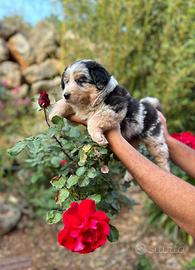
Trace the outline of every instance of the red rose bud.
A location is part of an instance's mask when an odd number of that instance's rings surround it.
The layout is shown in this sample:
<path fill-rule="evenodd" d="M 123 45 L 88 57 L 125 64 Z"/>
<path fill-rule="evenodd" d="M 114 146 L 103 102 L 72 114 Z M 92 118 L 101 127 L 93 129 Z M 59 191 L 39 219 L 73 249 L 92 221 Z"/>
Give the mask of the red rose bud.
<path fill-rule="evenodd" d="M 63 214 L 63 218 L 64 228 L 59 232 L 58 237 L 58 243 L 65 247 L 73 252 L 77 252 L 83 254 L 85 254 L 93 251 L 106 243 L 110 230 L 109 222 L 110 220 L 107 216 L 104 211 L 96 210 L 96 206 L 94 201 L 90 199 L 86 199 L 82 201 L 81 200 L 80 204 L 76 202 L 72 202 L 69 209 L 66 210 Z"/>
<path fill-rule="evenodd" d="M 46 91 L 42 91 L 41 93 L 40 91 L 40 95 L 38 100 L 38 104 L 39 104 L 41 108 L 48 108 L 46 107 L 50 106 L 50 100 L 48 95 Z"/>
<path fill-rule="evenodd" d="M 62 160 L 61 159 L 60 164 L 62 167 L 66 165 L 67 164 L 67 160 Z"/>

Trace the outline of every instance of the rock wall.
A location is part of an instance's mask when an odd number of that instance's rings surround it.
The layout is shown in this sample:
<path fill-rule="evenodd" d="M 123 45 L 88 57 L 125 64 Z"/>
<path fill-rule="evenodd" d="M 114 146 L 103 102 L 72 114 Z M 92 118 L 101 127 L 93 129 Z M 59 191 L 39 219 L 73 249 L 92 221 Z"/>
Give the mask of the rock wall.
<path fill-rule="evenodd" d="M 60 82 L 60 75 L 63 68 L 60 61 L 60 53 L 59 38 L 53 24 L 46 22 L 41 22 L 32 28 L 28 26 L 22 28 L 20 24 L 11 23 L 6 21 L 1 21 L 0 24 L 0 86 L 4 86 L 9 89 L 20 89 L 20 95 L 25 96 L 30 93 L 34 94 L 43 89 L 47 90 L 59 88 Z"/>

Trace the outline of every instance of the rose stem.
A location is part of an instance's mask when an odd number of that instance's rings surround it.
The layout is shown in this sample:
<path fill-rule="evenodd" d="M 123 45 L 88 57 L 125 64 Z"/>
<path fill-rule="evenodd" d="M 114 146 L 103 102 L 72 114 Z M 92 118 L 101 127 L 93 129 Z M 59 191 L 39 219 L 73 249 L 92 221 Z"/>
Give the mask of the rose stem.
<path fill-rule="evenodd" d="M 61 143 L 55 135 L 53 137 L 59 145 L 61 148 L 61 149 L 66 156 L 71 160 L 72 160 L 72 159 L 68 153 L 64 150 L 62 144 Z M 44 109 L 44 112 L 45 120 L 49 128 L 50 128 L 50 125 L 47 117 L 46 108 L 42 108 Z"/>

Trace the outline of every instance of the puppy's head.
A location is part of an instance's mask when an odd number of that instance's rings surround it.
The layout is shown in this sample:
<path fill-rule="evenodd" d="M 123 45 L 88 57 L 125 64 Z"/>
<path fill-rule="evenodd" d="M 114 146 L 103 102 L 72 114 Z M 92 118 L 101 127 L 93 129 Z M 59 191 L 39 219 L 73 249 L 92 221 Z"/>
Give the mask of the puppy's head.
<path fill-rule="evenodd" d="M 104 91 L 106 87 L 110 80 L 111 76 L 106 70 L 105 68 L 95 61 L 91 60 L 80 60 L 67 67 L 64 71 L 62 75 L 61 81 L 61 85 L 63 92 L 63 96 L 67 102 L 73 105 L 79 106 L 80 105 L 87 105 L 92 104 L 99 94 Z"/>

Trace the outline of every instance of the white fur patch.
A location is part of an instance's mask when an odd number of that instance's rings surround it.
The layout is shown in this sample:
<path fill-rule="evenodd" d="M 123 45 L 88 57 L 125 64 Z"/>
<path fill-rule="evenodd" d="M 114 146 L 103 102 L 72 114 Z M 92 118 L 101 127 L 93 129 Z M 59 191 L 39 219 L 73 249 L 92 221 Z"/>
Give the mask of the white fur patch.
<path fill-rule="evenodd" d="M 118 84 L 117 80 L 113 77 L 115 76 L 111 76 L 109 81 L 104 90 L 106 93 L 109 93 L 113 91 L 114 89 Z"/>
<path fill-rule="evenodd" d="M 145 102 L 150 104 L 155 108 L 160 108 L 161 106 L 161 105 L 158 99 L 154 97 L 146 97 L 142 99 L 141 98 L 140 102 Z"/>
<path fill-rule="evenodd" d="M 88 70 L 83 62 L 79 61 L 74 63 L 68 67 L 65 73 L 68 75 L 70 75 L 74 73 L 74 72 L 78 72 L 80 71 L 85 74 L 86 72 L 88 75 Z"/>

